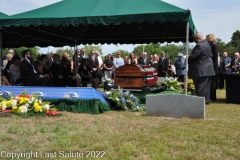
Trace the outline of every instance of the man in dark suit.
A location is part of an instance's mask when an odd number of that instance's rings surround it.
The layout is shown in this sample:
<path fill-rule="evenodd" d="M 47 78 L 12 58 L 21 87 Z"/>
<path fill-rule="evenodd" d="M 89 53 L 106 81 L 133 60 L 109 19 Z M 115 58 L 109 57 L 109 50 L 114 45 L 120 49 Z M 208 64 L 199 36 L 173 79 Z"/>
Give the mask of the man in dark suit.
<path fill-rule="evenodd" d="M 87 59 L 87 67 L 93 78 L 98 78 L 100 82 L 99 76 L 100 72 L 99 71 L 99 64 L 98 59 L 95 55 L 95 51 L 93 50 L 92 50 L 88 58 Z"/>
<path fill-rule="evenodd" d="M 143 54 L 142 52 L 140 58 L 138 58 L 138 64 L 151 66 L 152 64 L 152 63 L 148 57 L 147 59 L 147 52 L 143 52 Z"/>
<path fill-rule="evenodd" d="M 239 54 L 240 53 L 236 52 L 235 51 L 234 58 L 232 58 L 231 63 L 232 72 L 238 72 L 239 71 L 239 67 L 240 59 Z"/>
<path fill-rule="evenodd" d="M 197 96 L 205 97 L 205 103 L 208 104 L 210 103 L 210 97 L 211 81 L 211 77 L 215 75 L 214 67 L 213 66 L 211 48 L 209 44 L 204 38 L 202 34 L 202 33 L 199 32 L 194 35 L 194 42 L 197 43 L 188 59 L 189 67 L 188 76 L 193 79 Z"/>
<path fill-rule="evenodd" d="M 158 69 L 158 77 L 165 77 L 168 71 L 168 64 L 169 66 L 168 61 L 169 60 L 165 57 L 165 53 L 163 51 L 161 54 L 161 59 L 160 57 L 158 64 L 159 62 Z"/>
<path fill-rule="evenodd" d="M 60 56 L 57 54 L 55 54 L 51 57 L 53 57 L 53 61 L 54 61 L 51 66 L 50 69 L 51 74 L 53 78 L 53 84 L 51 85 L 56 86 L 66 86 L 66 81 L 63 76 L 62 73 L 62 69 L 60 65 Z"/>
<path fill-rule="evenodd" d="M 138 64 L 144 65 L 143 54 L 142 52 L 139 56 L 138 60 L 137 58 Z"/>
<path fill-rule="evenodd" d="M 35 68 L 31 62 L 31 51 L 29 50 L 25 50 L 23 51 L 23 55 L 24 59 L 21 61 L 20 66 L 20 71 L 21 77 L 25 86 L 48 86 L 49 80 L 50 79 L 44 76 L 45 75 L 38 74 Z"/>

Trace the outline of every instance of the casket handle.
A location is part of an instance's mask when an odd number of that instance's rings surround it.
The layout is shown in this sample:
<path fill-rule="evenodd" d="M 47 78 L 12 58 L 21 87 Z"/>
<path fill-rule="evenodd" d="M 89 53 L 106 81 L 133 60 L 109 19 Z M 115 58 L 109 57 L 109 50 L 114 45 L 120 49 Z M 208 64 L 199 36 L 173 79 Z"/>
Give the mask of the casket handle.
<path fill-rule="evenodd" d="M 32 96 L 34 94 L 38 96 L 39 97 L 43 97 L 44 96 L 42 92 L 38 91 L 34 91 L 36 92 L 32 92 Z"/>
<path fill-rule="evenodd" d="M 3 91 L 5 90 L 1 91 L 0 92 L 0 97 L 6 98 L 9 97 L 9 98 L 13 96 L 12 95 L 9 91 Z"/>
<path fill-rule="evenodd" d="M 68 92 L 62 97 L 65 98 L 78 98 L 78 94 L 75 92 Z"/>

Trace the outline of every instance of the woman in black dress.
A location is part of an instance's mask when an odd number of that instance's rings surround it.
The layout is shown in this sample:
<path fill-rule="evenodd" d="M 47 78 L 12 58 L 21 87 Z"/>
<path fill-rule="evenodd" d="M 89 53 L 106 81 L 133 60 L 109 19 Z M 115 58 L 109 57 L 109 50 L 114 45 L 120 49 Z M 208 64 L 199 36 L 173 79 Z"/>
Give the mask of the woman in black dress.
<path fill-rule="evenodd" d="M 128 64 L 137 64 L 137 60 L 132 52 L 129 56 L 128 60 Z"/>
<path fill-rule="evenodd" d="M 212 34 L 208 34 L 206 37 L 206 39 L 210 45 L 211 47 L 212 55 L 212 59 L 215 72 L 215 74 L 218 74 L 218 50 L 217 46 L 215 42 L 216 42 L 215 36 Z M 216 101 L 216 96 L 217 80 L 217 76 L 215 75 L 216 76 L 212 76 L 211 83 L 210 99 L 213 101 Z"/>
<path fill-rule="evenodd" d="M 159 65 L 158 60 L 159 62 L 159 58 L 156 53 L 155 55 L 154 53 L 152 61 L 152 67 L 156 69 L 157 70 Z"/>
<path fill-rule="evenodd" d="M 96 88 L 98 87 L 99 83 L 99 82 L 98 78 L 92 78 L 92 76 L 87 69 L 87 59 L 83 58 L 85 59 L 82 59 L 82 61 L 79 67 L 79 68 L 78 72 L 81 78 L 82 83 L 91 83 L 93 88 L 97 89 Z"/>

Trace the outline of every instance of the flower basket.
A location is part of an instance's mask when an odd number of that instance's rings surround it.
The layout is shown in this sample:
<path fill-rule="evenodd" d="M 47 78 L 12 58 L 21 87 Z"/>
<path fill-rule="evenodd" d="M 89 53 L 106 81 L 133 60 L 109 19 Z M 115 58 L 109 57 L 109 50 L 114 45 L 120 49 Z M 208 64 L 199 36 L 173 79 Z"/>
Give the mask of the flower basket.
<path fill-rule="evenodd" d="M 117 110 L 134 111 L 141 111 L 143 109 L 140 105 L 140 100 L 128 91 L 125 91 L 125 92 L 119 87 L 116 89 L 111 89 L 110 91 L 106 92 L 103 93 L 103 95 L 107 101 L 108 101 L 112 108 Z"/>
<path fill-rule="evenodd" d="M 180 88 L 181 82 L 180 84 L 177 80 L 177 78 L 170 77 L 166 76 L 163 80 L 157 82 L 158 86 L 162 86 L 165 85 L 168 90 L 170 89 L 174 91 L 174 90 L 178 90 Z"/>
<path fill-rule="evenodd" d="M 26 94 L 26 90 L 24 90 L 22 94 L 19 94 L 14 97 L 15 96 L 10 96 L 10 98 L 8 99 L 1 99 L 0 104 L 0 112 L 5 113 L 14 113 L 18 115 L 22 115 L 23 117 L 27 117 L 35 115 L 50 115 L 54 116 L 59 115 L 59 114 L 58 110 L 54 108 L 49 104 L 51 102 L 43 102 L 36 94 L 28 95 Z"/>

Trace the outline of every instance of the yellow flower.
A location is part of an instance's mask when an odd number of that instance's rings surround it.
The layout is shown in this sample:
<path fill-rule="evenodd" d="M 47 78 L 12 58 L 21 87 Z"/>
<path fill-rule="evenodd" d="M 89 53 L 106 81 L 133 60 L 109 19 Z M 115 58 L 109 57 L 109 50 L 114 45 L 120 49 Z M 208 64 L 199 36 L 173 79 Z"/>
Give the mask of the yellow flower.
<path fill-rule="evenodd" d="M 6 106 L 7 102 L 8 101 L 2 101 L 2 105 L 4 105 L 5 104 Z"/>
<path fill-rule="evenodd" d="M 12 110 L 14 113 L 18 113 L 18 107 L 16 106 L 15 105 L 12 109 Z"/>
<path fill-rule="evenodd" d="M 24 104 L 28 102 L 28 98 L 23 97 L 19 97 L 19 103 L 20 105 Z"/>
<path fill-rule="evenodd" d="M 22 106 L 20 106 L 17 111 L 18 114 L 21 114 Z"/>
<path fill-rule="evenodd" d="M 12 105 L 12 99 L 10 99 L 10 100 L 6 102 L 6 105 L 9 107 L 13 106 Z"/>
<path fill-rule="evenodd" d="M 37 112 L 42 112 L 42 105 L 41 107 L 38 103 L 34 103 L 33 107 L 34 105 L 34 111 Z"/>

